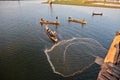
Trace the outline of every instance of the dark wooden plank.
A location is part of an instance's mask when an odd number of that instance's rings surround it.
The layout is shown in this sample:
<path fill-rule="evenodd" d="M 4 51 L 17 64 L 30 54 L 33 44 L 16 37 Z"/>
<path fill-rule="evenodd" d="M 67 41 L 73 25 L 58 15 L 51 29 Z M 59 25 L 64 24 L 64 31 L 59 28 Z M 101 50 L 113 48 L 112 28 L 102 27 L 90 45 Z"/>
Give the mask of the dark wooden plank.
<path fill-rule="evenodd" d="M 117 80 L 117 78 L 113 76 L 108 73 L 103 71 L 101 75 L 105 76 L 107 79 L 112 80 Z"/>
<path fill-rule="evenodd" d="M 108 79 L 104 76 L 103 75 L 99 75 L 97 80 L 110 80 Z"/>
<path fill-rule="evenodd" d="M 112 75 L 113 75 L 118 78 L 120 78 L 120 71 L 115 68 L 114 67 L 116 66 L 112 67 L 110 66 L 106 63 L 102 65 L 102 71 L 105 71 L 111 74 Z"/>
<path fill-rule="evenodd" d="M 108 63 L 108 66 L 112 67 L 120 72 L 120 65 L 115 65 L 111 63 Z"/>
<path fill-rule="evenodd" d="M 112 70 L 108 69 L 107 72 L 112 75 L 116 77 L 116 78 L 120 78 L 120 75 L 115 72 Z"/>

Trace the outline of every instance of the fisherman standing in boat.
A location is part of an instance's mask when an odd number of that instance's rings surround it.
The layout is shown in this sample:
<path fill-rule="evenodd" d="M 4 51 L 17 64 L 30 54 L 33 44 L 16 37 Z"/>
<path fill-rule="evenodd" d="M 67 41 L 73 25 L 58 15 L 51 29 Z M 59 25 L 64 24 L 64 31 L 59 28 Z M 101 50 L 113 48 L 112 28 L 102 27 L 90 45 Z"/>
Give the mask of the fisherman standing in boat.
<path fill-rule="evenodd" d="M 43 18 L 40 18 L 40 21 L 44 21 Z"/>
<path fill-rule="evenodd" d="M 58 20 L 58 16 L 56 16 L 56 20 Z"/>
<path fill-rule="evenodd" d="M 68 17 L 68 19 L 71 19 L 71 17 Z"/>
<path fill-rule="evenodd" d="M 58 16 L 56 16 L 56 23 L 58 23 Z"/>
<path fill-rule="evenodd" d="M 56 36 L 56 31 L 53 32 L 54 36 L 55 38 Z"/>
<path fill-rule="evenodd" d="M 58 21 L 58 16 L 56 16 L 56 24 Z"/>

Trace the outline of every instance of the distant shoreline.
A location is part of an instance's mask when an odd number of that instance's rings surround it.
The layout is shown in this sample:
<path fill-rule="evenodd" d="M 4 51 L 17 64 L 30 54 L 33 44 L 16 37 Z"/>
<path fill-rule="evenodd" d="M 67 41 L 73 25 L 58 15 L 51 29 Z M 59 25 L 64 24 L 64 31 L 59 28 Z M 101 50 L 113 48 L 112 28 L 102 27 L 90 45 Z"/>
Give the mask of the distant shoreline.
<path fill-rule="evenodd" d="M 54 1 L 51 3 L 56 4 L 70 5 L 82 6 L 95 7 L 109 8 L 113 8 L 120 9 L 120 2 L 110 2 L 96 1 L 87 1 L 87 2 L 80 0 L 82 1 L 77 0 L 79 1 L 70 0 L 72 1 Z M 1 1 L 27 1 L 25 0 L 0 0 Z M 41 2 L 44 4 L 48 4 L 48 2 Z M 26 0 L 28 1 L 30 1 L 28 0 Z M 31 1 L 33 0 L 30 0 Z"/>
<path fill-rule="evenodd" d="M 25 1 L 23 0 L 0 0 L 1 1 Z"/>
<path fill-rule="evenodd" d="M 55 1 L 51 3 L 56 4 L 70 5 L 83 6 L 97 7 L 108 8 L 113 8 L 120 9 L 120 2 L 105 2 L 91 1 L 87 2 L 73 1 Z M 47 3 L 49 2 L 45 2 L 43 3 Z"/>

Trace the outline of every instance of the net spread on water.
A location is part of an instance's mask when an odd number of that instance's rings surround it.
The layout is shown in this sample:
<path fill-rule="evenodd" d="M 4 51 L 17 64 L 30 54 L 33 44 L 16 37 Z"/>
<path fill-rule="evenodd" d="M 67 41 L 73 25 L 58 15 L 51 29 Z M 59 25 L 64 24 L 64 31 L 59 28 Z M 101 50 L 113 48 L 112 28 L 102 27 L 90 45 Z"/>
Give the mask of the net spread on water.
<path fill-rule="evenodd" d="M 65 40 L 58 43 L 54 45 L 49 49 L 46 49 L 45 52 L 48 60 L 53 70 L 53 72 L 61 75 L 65 77 L 71 76 L 79 72 L 80 73 L 84 71 L 84 70 L 88 68 L 93 64 L 94 64 L 94 59 L 95 61 L 96 56 L 99 56 L 103 58 L 105 55 L 107 50 L 98 42 L 96 40 L 89 38 L 72 38 L 74 39 Z"/>

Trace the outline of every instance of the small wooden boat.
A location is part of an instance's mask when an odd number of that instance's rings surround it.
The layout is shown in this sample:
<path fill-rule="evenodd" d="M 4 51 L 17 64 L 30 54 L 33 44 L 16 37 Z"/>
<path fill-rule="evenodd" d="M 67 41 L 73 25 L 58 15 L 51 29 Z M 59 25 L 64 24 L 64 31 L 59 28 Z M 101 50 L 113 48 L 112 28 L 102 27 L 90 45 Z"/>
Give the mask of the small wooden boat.
<path fill-rule="evenodd" d="M 40 20 L 40 24 L 48 24 L 59 25 L 61 23 L 58 21 L 48 21 L 41 19 Z"/>
<path fill-rule="evenodd" d="M 95 15 L 101 15 L 102 17 L 103 13 L 101 12 L 94 12 L 92 13 L 93 17 Z"/>
<path fill-rule="evenodd" d="M 85 19 L 81 20 L 72 19 L 70 16 L 68 19 L 69 22 L 74 22 L 78 23 L 85 24 L 87 23 Z"/>
<path fill-rule="evenodd" d="M 52 4 L 52 0 L 48 0 L 48 3 L 51 4 Z"/>
<path fill-rule="evenodd" d="M 58 41 L 55 30 L 54 32 L 50 30 L 51 29 L 47 26 L 49 25 L 47 25 L 45 26 L 46 32 L 48 36 L 53 42 L 57 42 Z"/>
<path fill-rule="evenodd" d="M 47 2 L 51 5 L 52 3 L 52 1 Z"/>

